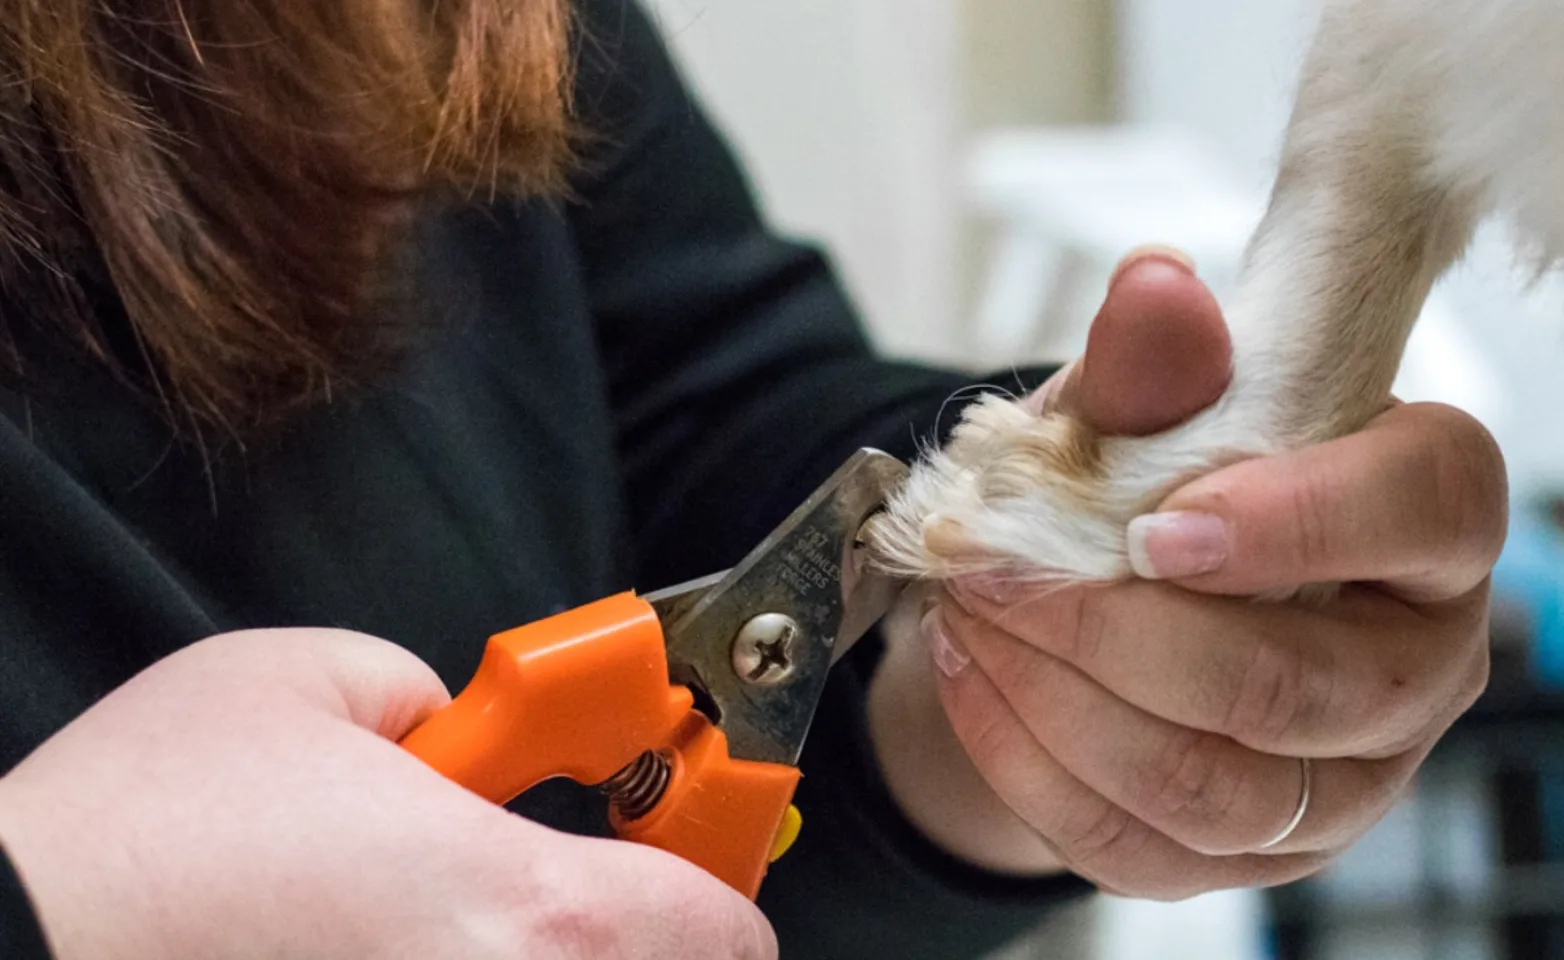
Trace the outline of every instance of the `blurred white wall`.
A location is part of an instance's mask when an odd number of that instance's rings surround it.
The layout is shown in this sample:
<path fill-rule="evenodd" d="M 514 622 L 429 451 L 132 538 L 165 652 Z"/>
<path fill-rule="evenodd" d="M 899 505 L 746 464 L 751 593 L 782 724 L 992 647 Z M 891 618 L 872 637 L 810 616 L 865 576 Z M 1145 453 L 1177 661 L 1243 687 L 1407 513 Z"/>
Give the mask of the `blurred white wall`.
<path fill-rule="evenodd" d="M 955 310 L 954 273 L 957 210 L 951 186 L 955 142 L 956 70 L 956 0 L 648 0 L 697 90 L 743 156 L 772 218 L 783 229 L 829 243 L 851 290 L 883 345 L 900 353 L 940 354 Z"/>
<path fill-rule="evenodd" d="M 1315 0 L 1177 0 L 1116 0 L 1119 9 L 1116 48 L 1118 118 L 1127 122 L 1153 121 L 1178 124 L 1201 134 L 1228 161 L 1247 189 L 1268 190 L 1305 43 L 1315 22 Z"/>

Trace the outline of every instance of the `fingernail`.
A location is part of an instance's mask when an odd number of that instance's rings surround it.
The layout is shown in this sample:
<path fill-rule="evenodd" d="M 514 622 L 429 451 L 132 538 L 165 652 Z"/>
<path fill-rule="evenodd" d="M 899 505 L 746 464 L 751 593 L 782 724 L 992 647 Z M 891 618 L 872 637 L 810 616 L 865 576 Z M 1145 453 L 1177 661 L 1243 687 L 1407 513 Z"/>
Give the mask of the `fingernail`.
<path fill-rule="evenodd" d="M 1222 519 L 1213 515 L 1184 511 L 1140 515 L 1130 522 L 1127 532 L 1128 553 L 1134 572 L 1145 579 L 1163 579 L 1185 577 L 1215 571 L 1226 561 L 1229 549 L 1227 530 Z"/>
<path fill-rule="evenodd" d="M 1130 267 L 1145 260 L 1154 259 L 1168 264 L 1184 271 L 1192 276 L 1196 274 L 1196 265 L 1193 259 L 1188 253 L 1171 246 L 1160 244 L 1147 244 L 1133 249 L 1123 257 L 1115 267 L 1108 284 L 1110 291 Z"/>
<path fill-rule="evenodd" d="M 943 611 L 935 605 L 923 617 L 920 624 L 920 633 L 936 666 L 945 677 L 954 678 L 970 664 L 970 656 L 955 639 L 945 622 Z"/>

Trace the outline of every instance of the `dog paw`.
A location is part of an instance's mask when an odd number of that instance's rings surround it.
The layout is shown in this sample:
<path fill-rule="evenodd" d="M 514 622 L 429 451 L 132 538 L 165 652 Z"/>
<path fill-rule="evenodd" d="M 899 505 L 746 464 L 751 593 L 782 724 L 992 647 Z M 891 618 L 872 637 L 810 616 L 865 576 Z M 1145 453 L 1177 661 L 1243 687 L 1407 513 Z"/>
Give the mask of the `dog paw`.
<path fill-rule="evenodd" d="M 1017 402 L 990 395 L 968 405 L 947 446 L 918 460 L 907 481 L 866 533 L 877 566 L 894 575 L 917 580 L 983 576 L 1038 583 L 1109 583 L 1134 577 L 1126 540 L 1129 521 L 1152 510 L 1173 490 L 1204 473 L 1266 451 L 1258 433 L 1237 426 L 1231 404 L 1220 403 L 1177 428 L 1147 437 L 1106 436 L 1067 413 L 1035 414 Z"/>

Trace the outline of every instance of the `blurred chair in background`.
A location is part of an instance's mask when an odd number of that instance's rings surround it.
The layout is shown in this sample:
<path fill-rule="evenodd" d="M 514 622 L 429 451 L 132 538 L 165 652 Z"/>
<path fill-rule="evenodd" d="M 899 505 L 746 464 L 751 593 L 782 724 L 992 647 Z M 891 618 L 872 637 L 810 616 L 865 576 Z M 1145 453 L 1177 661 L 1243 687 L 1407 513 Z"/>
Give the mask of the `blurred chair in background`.
<path fill-rule="evenodd" d="M 1170 125 L 1116 125 L 997 130 L 978 137 L 966 158 L 965 185 L 973 213 L 998 224 L 998 236 L 979 291 L 973 333 L 976 347 L 993 358 L 1033 352 L 1058 357 L 1073 355 L 1112 266 L 1126 251 L 1151 239 L 1175 243 L 1196 260 L 1208 282 L 1218 287 L 1229 283 L 1247 237 L 1262 212 L 1265 197 L 1241 189 L 1231 171 L 1192 133 Z"/>
<path fill-rule="evenodd" d="M 1243 187 L 1243 181 L 1197 134 L 1176 125 L 1149 124 L 997 130 L 978 136 L 968 154 L 965 185 L 972 213 L 998 224 L 998 236 L 983 275 L 969 341 L 983 365 L 1030 357 L 1064 358 L 1080 352 L 1096 304 L 1116 262 L 1129 250 L 1148 241 L 1172 244 L 1194 257 L 1201 275 L 1220 299 L 1233 288 L 1246 242 L 1265 209 L 1266 194 Z M 1435 399 L 1461 407 L 1488 424 L 1507 418 L 1510 406 L 1499 373 L 1438 290 L 1431 297 L 1410 345 L 1396 391 L 1404 400 Z"/>

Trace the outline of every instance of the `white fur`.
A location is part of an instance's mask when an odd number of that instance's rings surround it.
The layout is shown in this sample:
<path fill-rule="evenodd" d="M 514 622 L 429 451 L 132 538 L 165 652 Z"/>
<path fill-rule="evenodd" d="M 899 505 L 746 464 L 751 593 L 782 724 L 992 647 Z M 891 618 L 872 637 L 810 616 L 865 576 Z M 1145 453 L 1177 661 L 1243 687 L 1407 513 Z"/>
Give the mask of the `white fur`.
<path fill-rule="evenodd" d="M 925 457 L 872 533 L 882 566 L 903 576 L 936 578 L 992 573 L 1058 582 L 1111 581 L 1131 576 L 1126 525 L 1191 478 L 1244 458 L 1274 453 L 1353 432 L 1385 406 L 1409 331 L 1433 282 L 1461 253 L 1481 216 L 1508 214 L 1532 244 L 1525 253 L 1544 266 L 1564 250 L 1564 0 L 1329 0 L 1301 80 L 1269 209 L 1250 244 L 1236 292 L 1224 309 L 1234 341 L 1234 379 L 1220 402 L 1181 426 L 1149 438 L 1096 437 L 1061 415 L 1035 417 L 1018 403 L 990 397 L 969 407 L 950 446 Z"/>

